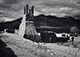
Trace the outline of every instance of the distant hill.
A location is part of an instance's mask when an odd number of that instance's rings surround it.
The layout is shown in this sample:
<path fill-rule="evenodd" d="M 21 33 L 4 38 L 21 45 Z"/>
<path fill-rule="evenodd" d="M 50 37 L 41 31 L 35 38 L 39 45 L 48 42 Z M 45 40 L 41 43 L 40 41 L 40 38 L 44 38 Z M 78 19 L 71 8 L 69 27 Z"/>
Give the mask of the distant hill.
<path fill-rule="evenodd" d="M 80 20 L 79 20 L 77 21 L 75 18 L 69 16 L 65 17 L 59 17 L 61 18 L 54 16 L 52 16 L 48 15 L 50 16 L 40 15 L 35 17 L 35 22 L 34 22 L 36 26 L 46 25 L 49 26 L 57 27 L 61 26 L 59 27 L 70 26 L 78 26 L 78 23 L 76 23 L 79 21 L 80 23 Z"/>
<path fill-rule="evenodd" d="M 21 22 L 22 18 L 20 18 L 13 21 L 3 22 L 0 23 L 0 31 L 4 30 L 5 28 L 8 29 L 6 28 L 11 29 L 19 29 L 19 26 Z"/>
<path fill-rule="evenodd" d="M 48 16 L 42 15 L 38 15 L 40 16 L 35 16 L 34 18 L 34 22 L 36 27 L 45 26 L 49 26 L 54 27 L 56 28 L 52 28 L 53 31 L 58 32 L 71 32 L 69 31 L 72 26 L 76 26 L 80 28 L 79 23 L 80 25 L 80 20 L 78 19 L 76 19 L 70 16 L 60 17 L 53 16 L 49 15 Z M 50 29 L 51 30 L 50 28 L 48 29 L 49 28 L 45 29 L 47 28 L 43 29 L 43 28 L 39 30 L 46 30 L 44 29 L 49 30 Z M 58 30 L 57 27 L 60 27 Z"/>
<path fill-rule="evenodd" d="M 48 26 L 53 27 L 61 27 L 65 29 L 68 29 L 69 31 L 70 27 L 75 26 L 79 27 L 80 30 L 80 28 L 79 23 L 80 25 L 80 19 L 76 19 L 70 16 L 60 17 L 52 16 L 50 15 L 46 16 L 42 14 L 41 15 L 35 16 L 34 17 L 34 25 L 37 27 L 43 26 L 47 26 L 48 28 Z M 4 28 L 15 29 L 19 29 L 19 26 L 21 22 L 22 18 L 23 17 L 19 18 L 13 21 L 5 22 L 0 23 L 0 30 L 1 32 Z"/>

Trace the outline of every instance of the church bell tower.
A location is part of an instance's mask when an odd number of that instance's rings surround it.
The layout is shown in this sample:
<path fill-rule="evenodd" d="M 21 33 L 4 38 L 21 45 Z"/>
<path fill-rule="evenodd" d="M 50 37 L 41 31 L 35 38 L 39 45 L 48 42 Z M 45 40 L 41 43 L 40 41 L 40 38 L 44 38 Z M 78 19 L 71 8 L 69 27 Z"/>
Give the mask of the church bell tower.
<path fill-rule="evenodd" d="M 31 38 L 34 39 L 37 34 L 38 36 L 38 34 L 35 28 L 34 23 L 34 6 L 31 6 L 30 9 L 28 4 L 26 4 L 26 6 L 24 8 L 25 20 L 26 18 L 25 22 L 26 21 L 25 25 L 25 29 L 24 38 L 29 38 L 27 39 Z"/>

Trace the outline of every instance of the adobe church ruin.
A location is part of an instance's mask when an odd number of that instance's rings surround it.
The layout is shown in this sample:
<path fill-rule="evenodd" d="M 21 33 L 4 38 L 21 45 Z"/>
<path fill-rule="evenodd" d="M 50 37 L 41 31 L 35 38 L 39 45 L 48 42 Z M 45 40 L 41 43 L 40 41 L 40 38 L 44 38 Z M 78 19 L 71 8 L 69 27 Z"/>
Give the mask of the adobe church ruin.
<path fill-rule="evenodd" d="M 33 15 L 34 17 L 34 7 L 33 5 L 30 9 L 28 4 L 26 4 L 26 6 L 24 8 L 24 15 L 21 23 L 19 27 L 19 31 L 18 35 L 22 37 L 22 39 L 24 35 L 25 38 L 32 38 L 30 37 L 34 38 L 36 34 L 37 35 L 38 34 L 36 30 L 34 24 L 34 20 L 33 22 L 34 18 Z"/>
<path fill-rule="evenodd" d="M 31 6 L 30 9 L 28 4 L 26 4 L 26 6 L 24 8 L 24 15 L 21 23 L 19 27 L 19 31 L 18 36 L 19 34 L 20 38 L 26 38 L 36 42 L 41 42 L 39 41 L 46 42 L 52 42 L 50 43 L 57 42 L 58 41 L 58 39 L 55 34 L 54 31 L 56 29 L 56 30 L 60 30 L 55 27 L 56 28 L 55 29 L 53 27 L 48 27 L 50 26 L 44 27 L 40 27 L 38 28 L 34 26 L 34 6 Z M 64 42 L 64 40 L 67 40 L 64 38 L 60 39 L 59 40 Z M 41 33 L 40 34 L 39 36 L 37 32 Z"/>

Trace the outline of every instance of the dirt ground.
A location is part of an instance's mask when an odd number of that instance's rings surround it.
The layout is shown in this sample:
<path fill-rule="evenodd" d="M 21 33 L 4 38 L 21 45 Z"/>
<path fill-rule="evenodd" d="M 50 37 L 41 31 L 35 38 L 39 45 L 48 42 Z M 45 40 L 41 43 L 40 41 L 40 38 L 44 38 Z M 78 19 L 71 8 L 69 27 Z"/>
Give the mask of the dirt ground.
<path fill-rule="evenodd" d="M 1 41 L 5 43 L 6 44 L 5 48 L 9 48 L 13 51 L 12 54 L 13 52 L 15 56 L 13 57 L 17 56 L 15 57 L 80 57 L 80 49 L 76 48 L 70 47 L 59 45 L 58 45 L 55 43 L 44 43 L 46 44 L 42 43 L 38 44 L 35 42 L 33 42 L 29 40 L 22 38 L 15 34 L 3 33 L 5 34 L 1 34 L 0 37 Z M 8 52 L 10 51 L 9 49 Z M 9 52 L 8 54 L 10 54 Z"/>

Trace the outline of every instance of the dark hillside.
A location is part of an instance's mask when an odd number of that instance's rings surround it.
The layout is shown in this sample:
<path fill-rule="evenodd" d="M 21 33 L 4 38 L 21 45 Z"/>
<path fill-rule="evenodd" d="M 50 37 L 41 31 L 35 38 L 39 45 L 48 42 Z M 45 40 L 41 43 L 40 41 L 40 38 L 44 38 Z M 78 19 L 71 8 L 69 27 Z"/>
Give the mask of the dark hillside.
<path fill-rule="evenodd" d="M 46 25 L 47 24 L 48 26 L 59 27 L 60 26 L 60 27 L 64 27 L 64 26 L 78 26 L 79 21 L 77 21 L 75 18 L 72 17 L 61 17 L 60 19 L 59 17 L 55 17 L 55 16 L 45 16 L 45 15 L 40 15 L 35 17 L 35 24 L 36 26 L 41 26 L 41 22 L 43 25 Z M 78 23 L 77 23 L 78 22 Z"/>
<path fill-rule="evenodd" d="M 18 19 L 10 22 L 6 22 L 5 24 L 6 28 L 13 29 L 18 29 L 21 22 L 22 18 L 20 18 Z"/>
<path fill-rule="evenodd" d="M 47 26 L 52 27 L 57 27 L 64 28 L 62 30 L 64 30 L 65 31 L 70 29 L 70 27 L 75 26 L 79 27 L 80 30 L 80 28 L 79 23 L 80 25 L 80 19 L 76 19 L 70 16 L 62 17 L 51 16 L 51 15 L 46 16 L 42 14 L 41 15 L 35 16 L 34 17 L 34 24 L 36 27 L 45 26 L 49 27 Z M 19 29 L 19 25 L 20 25 L 22 18 L 19 18 L 13 21 L 5 22 L 0 23 L 0 31 L 4 30 L 5 28 L 12 29 Z M 59 30 L 59 29 L 57 30 L 58 32 Z M 54 30 L 57 28 L 53 29 Z M 61 30 L 61 29 L 60 29 L 60 30 Z"/>
<path fill-rule="evenodd" d="M 0 23 L 0 31 L 2 31 L 6 28 L 7 29 L 18 29 L 21 22 L 22 18 L 20 18 L 18 19 L 13 21 L 3 22 Z"/>

